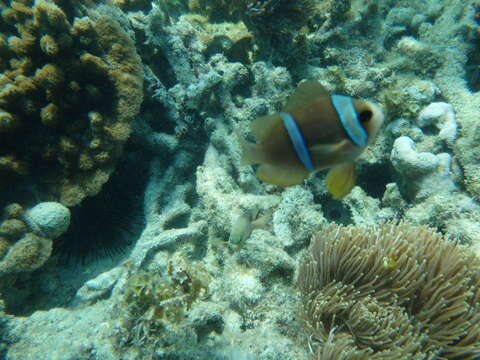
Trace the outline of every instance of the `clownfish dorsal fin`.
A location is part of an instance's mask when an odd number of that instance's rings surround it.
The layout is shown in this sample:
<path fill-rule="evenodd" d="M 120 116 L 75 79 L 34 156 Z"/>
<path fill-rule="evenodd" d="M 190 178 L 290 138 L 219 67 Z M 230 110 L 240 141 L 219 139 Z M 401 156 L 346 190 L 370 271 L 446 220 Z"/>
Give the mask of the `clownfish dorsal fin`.
<path fill-rule="evenodd" d="M 277 114 L 273 114 L 271 115 L 267 115 L 256 119 L 251 123 L 250 128 L 254 135 L 257 142 L 261 143 L 267 138 L 272 135 L 272 130 L 282 122 L 281 117 Z"/>
<path fill-rule="evenodd" d="M 283 111 L 286 112 L 291 112 L 298 107 L 302 107 L 310 103 L 319 96 L 328 95 L 328 93 L 324 87 L 316 80 L 308 80 L 301 83 L 289 99 Z"/>

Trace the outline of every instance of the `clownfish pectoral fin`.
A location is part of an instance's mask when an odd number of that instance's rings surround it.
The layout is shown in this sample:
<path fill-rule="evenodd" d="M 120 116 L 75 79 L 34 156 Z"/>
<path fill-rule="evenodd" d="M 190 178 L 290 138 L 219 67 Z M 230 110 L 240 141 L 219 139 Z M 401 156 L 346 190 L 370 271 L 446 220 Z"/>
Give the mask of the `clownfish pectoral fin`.
<path fill-rule="evenodd" d="M 256 140 L 261 143 L 270 136 L 272 135 L 272 132 L 275 127 L 281 125 L 282 121 L 278 114 L 273 114 L 271 115 L 267 115 L 256 119 L 251 123 L 250 127 L 254 135 Z"/>
<path fill-rule="evenodd" d="M 349 145 L 350 142 L 348 140 L 344 140 L 337 143 L 331 144 L 318 144 L 314 145 L 309 148 L 312 159 L 317 169 L 327 168 L 342 161 L 341 159 Z"/>
<path fill-rule="evenodd" d="M 289 98 L 288 102 L 283 111 L 286 112 L 291 112 L 298 107 L 302 107 L 312 102 L 312 100 L 317 98 L 322 95 L 328 95 L 328 93 L 324 87 L 316 80 L 308 80 L 301 83 L 296 90 L 293 95 Z"/>
<path fill-rule="evenodd" d="M 258 164 L 264 162 L 264 152 L 260 144 L 251 143 L 245 140 L 242 135 L 238 130 L 235 130 L 236 135 L 241 147 L 241 154 L 240 165 L 243 166 Z"/>
<path fill-rule="evenodd" d="M 309 173 L 305 168 L 301 167 L 285 167 L 277 166 L 269 164 L 263 164 L 257 169 L 256 173 L 258 178 L 267 183 L 286 187 L 296 185 L 302 184 L 307 177 L 308 179 Z"/>
<path fill-rule="evenodd" d="M 352 161 L 347 163 L 343 163 L 331 168 L 326 177 L 326 183 L 328 191 L 331 193 L 334 199 L 340 199 L 349 194 L 352 189 L 355 185 L 356 181 L 356 172 L 355 165 Z"/>

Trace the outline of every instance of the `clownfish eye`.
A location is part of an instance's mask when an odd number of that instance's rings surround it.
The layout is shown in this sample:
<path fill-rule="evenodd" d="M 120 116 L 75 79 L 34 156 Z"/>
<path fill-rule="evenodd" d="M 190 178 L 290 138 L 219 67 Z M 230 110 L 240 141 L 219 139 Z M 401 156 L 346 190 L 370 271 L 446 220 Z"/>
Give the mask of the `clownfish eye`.
<path fill-rule="evenodd" d="M 365 111 L 361 111 L 358 115 L 358 119 L 362 125 L 366 123 L 371 119 L 373 115 L 372 111 L 368 110 L 363 110 Z"/>

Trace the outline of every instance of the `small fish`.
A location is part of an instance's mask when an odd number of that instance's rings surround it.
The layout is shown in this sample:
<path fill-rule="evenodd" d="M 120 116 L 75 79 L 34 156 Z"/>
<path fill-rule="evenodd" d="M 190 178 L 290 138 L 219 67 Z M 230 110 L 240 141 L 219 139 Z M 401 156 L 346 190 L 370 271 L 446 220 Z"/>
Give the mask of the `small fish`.
<path fill-rule="evenodd" d="M 385 269 L 395 270 L 398 266 L 398 261 L 399 257 L 397 256 L 385 256 L 383 259 L 383 265 Z"/>
<path fill-rule="evenodd" d="M 229 242 L 229 246 L 233 249 L 238 249 L 247 241 L 251 234 L 254 229 L 261 229 L 268 230 L 268 224 L 271 220 L 274 211 L 268 211 L 262 216 L 258 217 L 258 209 L 253 210 L 245 210 L 237 217 L 233 223 L 228 242 Z"/>
<path fill-rule="evenodd" d="M 347 195 L 355 185 L 356 175 L 354 162 L 373 140 L 382 124 L 384 116 L 380 108 L 376 105 L 366 101 L 343 95 L 329 94 L 320 83 L 314 80 L 309 80 L 301 83 L 286 105 L 282 112 L 258 118 L 252 122 L 251 128 L 257 143 L 249 143 L 239 136 L 242 149 L 241 165 L 260 164 L 255 174 L 264 182 L 282 186 L 290 186 L 300 184 L 314 171 L 330 168 L 326 179 L 327 187 L 333 198 L 338 199 Z"/>

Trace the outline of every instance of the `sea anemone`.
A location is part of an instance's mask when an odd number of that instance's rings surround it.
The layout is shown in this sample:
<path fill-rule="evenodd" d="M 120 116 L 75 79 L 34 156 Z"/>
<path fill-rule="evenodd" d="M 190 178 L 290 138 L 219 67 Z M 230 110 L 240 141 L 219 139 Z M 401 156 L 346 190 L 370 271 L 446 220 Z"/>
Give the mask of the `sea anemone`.
<path fill-rule="evenodd" d="M 480 352 L 480 261 L 471 249 L 444 238 L 431 228 L 389 223 L 375 228 L 367 229 L 350 226 L 329 225 L 315 236 L 299 270 L 298 284 L 302 294 L 305 322 L 309 338 L 309 345 L 315 359 L 454 359 L 478 359 Z"/>

